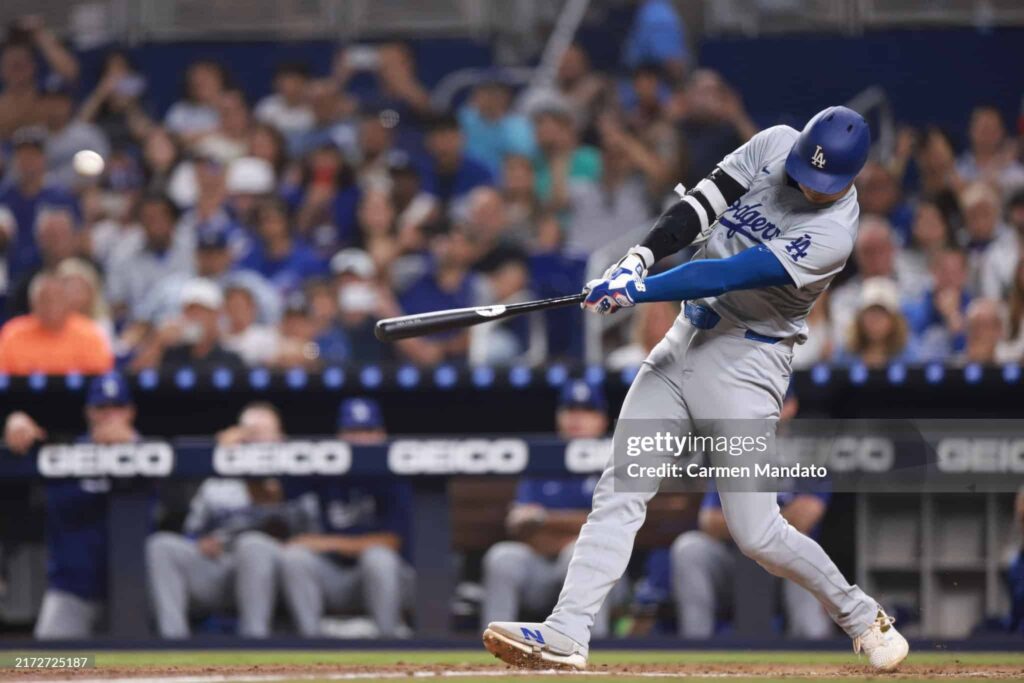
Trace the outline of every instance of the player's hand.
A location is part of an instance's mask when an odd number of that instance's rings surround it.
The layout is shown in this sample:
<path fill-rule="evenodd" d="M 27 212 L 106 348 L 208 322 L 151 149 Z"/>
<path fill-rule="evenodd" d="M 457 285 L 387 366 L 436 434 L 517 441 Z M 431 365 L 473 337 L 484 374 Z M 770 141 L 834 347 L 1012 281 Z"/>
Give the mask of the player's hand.
<path fill-rule="evenodd" d="M 199 551 L 206 557 L 211 559 L 215 559 L 221 555 L 224 549 L 224 544 L 222 539 L 213 535 L 208 535 L 198 539 L 196 543 Z"/>
<path fill-rule="evenodd" d="M 647 274 L 647 266 L 644 257 L 632 250 L 617 263 L 608 269 L 602 278 L 589 281 L 582 290 L 587 297 L 581 305 L 583 309 L 602 314 L 610 314 L 622 308 L 634 306 L 636 293 L 645 290 L 643 281 Z"/>
<path fill-rule="evenodd" d="M 21 411 L 16 411 L 7 418 L 4 431 L 4 444 L 14 453 L 20 455 L 25 454 L 36 442 L 45 440 L 47 436 L 46 432 L 27 414 Z"/>

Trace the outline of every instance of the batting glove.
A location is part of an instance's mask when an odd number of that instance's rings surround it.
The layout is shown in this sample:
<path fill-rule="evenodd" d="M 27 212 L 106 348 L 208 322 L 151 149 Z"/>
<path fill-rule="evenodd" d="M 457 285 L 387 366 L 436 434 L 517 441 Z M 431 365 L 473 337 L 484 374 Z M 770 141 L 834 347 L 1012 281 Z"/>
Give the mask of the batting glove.
<path fill-rule="evenodd" d="M 632 307 L 636 302 L 636 293 L 645 290 L 643 281 L 647 274 L 647 262 L 642 251 L 649 251 L 642 247 L 637 247 L 632 250 L 617 263 L 608 269 L 602 277 L 588 282 L 583 289 L 586 298 L 581 305 L 583 309 L 606 315 L 613 313 L 621 308 Z"/>

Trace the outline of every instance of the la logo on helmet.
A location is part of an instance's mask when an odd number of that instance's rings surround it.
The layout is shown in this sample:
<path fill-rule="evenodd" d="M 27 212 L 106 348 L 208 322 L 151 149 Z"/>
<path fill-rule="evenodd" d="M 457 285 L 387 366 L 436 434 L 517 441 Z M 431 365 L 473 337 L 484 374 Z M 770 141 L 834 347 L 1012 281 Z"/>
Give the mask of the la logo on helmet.
<path fill-rule="evenodd" d="M 821 145 L 816 145 L 816 149 L 811 159 L 812 164 L 820 169 L 825 167 L 826 162 Z"/>

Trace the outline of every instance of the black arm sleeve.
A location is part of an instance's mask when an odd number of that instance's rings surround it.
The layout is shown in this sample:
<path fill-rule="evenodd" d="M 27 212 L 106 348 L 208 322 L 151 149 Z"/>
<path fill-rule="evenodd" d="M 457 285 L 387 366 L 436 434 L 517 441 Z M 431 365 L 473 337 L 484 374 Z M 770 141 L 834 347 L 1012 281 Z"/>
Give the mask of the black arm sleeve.
<path fill-rule="evenodd" d="M 711 183 L 717 188 L 727 207 L 744 194 L 748 190 L 718 167 L 697 185 L 686 193 L 686 197 L 673 204 L 660 216 L 640 245 L 650 249 L 656 261 L 680 250 L 691 244 L 698 237 L 704 225 L 710 225 L 717 221 L 721 213 L 713 209 L 713 202 L 707 198 L 701 190 L 701 183 Z"/>

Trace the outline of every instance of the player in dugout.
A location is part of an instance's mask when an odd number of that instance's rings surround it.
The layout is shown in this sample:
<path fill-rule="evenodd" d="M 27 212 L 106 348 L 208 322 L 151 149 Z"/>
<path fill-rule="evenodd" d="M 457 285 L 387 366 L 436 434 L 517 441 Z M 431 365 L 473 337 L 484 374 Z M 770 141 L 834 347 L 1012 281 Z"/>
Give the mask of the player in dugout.
<path fill-rule="evenodd" d="M 150 593 L 158 631 L 163 638 L 184 638 L 190 635 L 189 617 L 211 615 L 234 608 L 238 615 L 237 634 L 247 637 L 268 637 L 274 604 L 260 598 L 268 578 L 273 579 L 279 554 L 279 543 L 292 536 L 315 530 L 317 523 L 315 507 L 302 500 L 285 500 L 280 482 L 274 478 L 242 479 L 212 477 L 204 480 L 192 499 L 182 534 L 163 530 L 150 536 L 146 545 L 146 560 Z M 226 447 L 278 443 L 284 438 L 280 414 L 272 404 L 260 402 L 247 405 L 240 413 L 237 424 L 218 433 L 217 446 Z"/>
<path fill-rule="evenodd" d="M 47 482 L 45 489 L 46 505 L 47 587 L 35 628 L 35 637 L 41 639 L 68 639 L 89 637 L 95 633 L 104 615 L 108 572 L 108 494 L 111 488 L 111 480 L 104 478 L 64 479 Z M 128 383 L 120 373 L 113 372 L 94 378 L 88 385 L 85 414 L 88 430 L 81 443 L 109 445 L 131 443 L 141 439 L 133 426 L 136 413 Z M 8 416 L 4 431 L 4 443 L 14 454 L 26 454 L 36 443 L 48 440 L 47 432 L 25 412 L 17 411 Z"/>
<path fill-rule="evenodd" d="M 497 543 L 488 550 L 483 559 L 483 579 L 484 595 L 481 617 L 484 626 L 493 621 L 509 621 L 519 618 L 522 613 L 540 613 L 553 607 L 566 575 L 577 537 L 590 509 L 591 500 L 598 476 L 538 478 L 524 477 L 519 482 L 515 500 L 506 517 L 506 529 L 511 539 Z M 607 403 L 601 388 L 581 379 L 566 382 L 562 387 L 556 419 L 558 435 L 564 439 L 594 439 L 606 436 L 608 427 Z M 612 600 L 607 600 L 595 618 L 594 633 L 600 637 L 609 635 Z"/>
<path fill-rule="evenodd" d="M 402 610 L 413 603 L 414 572 L 402 552 L 411 526 L 411 491 L 406 481 L 363 479 L 355 477 L 332 477 L 295 481 L 295 493 L 315 497 L 320 515 L 320 532 L 299 535 L 291 539 L 281 555 L 281 577 L 285 600 L 299 633 L 306 637 L 325 635 L 323 619 L 326 614 L 348 614 L 365 610 L 373 621 L 373 634 L 382 637 L 398 637 L 408 632 L 402 621 Z M 340 404 L 338 423 L 338 438 L 361 445 L 380 443 L 386 436 L 380 405 L 368 398 L 350 398 Z"/>

